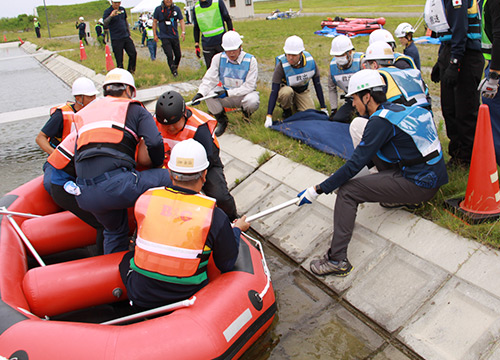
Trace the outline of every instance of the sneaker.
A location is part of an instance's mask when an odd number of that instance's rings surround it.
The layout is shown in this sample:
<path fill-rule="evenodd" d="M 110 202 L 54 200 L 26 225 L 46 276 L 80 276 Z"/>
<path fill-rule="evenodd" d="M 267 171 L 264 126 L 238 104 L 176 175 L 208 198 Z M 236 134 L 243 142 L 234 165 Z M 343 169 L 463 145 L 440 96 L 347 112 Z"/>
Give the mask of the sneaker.
<path fill-rule="evenodd" d="M 421 208 L 423 205 L 423 203 L 414 204 L 402 203 L 379 203 L 380 206 L 385 208 L 390 209 L 404 208 L 408 210 L 415 210 Z"/>
<path fill-rule="evenodd" d="M 342 277 L 347 275 L 352 271 L 353 267 L 347 259 L 340 261 L 334 261 L 329 259 L 328 254 L 325 254 L 323 258 L 317 260 L 313 260 L 310 264 L 310 268 L 313 273 L 317 275 L 327 275 L 331 274 L 335 276 L 339 276 Z"/>

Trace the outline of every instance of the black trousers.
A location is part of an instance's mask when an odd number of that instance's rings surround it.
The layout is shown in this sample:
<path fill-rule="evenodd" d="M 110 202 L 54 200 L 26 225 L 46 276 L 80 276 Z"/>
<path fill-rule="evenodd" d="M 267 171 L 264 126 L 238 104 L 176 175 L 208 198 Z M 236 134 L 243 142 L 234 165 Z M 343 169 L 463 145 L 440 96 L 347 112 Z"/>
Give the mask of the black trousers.
<path fill-rule="evenodd" d="M 86 36 L 84 33 L 83 35 L 79 35 L 79 39 L 86 45 L 88 45 L 88 40 L 87 42 Z"/>
<path fill-rule="evenodd" d="M 333 117 L 332 120 L 333 121 L 344 123 L 351 123 L 354 114 L 356 110 L 352 104 L 352 99 L 350 98 L 346 98 L 345 103 L 341 106 Z"/>
<path fill-rule="evenodd" d="M 172 72 L 177 69 L 181 59 L 181 50 L 180 45 L 179 38 L 162 38 L 162 47 L 165 54 L 167 58 L 168 65 Z"/>
<path fill-rule="evenodd" d="M 447 135 L 450 140 L 449 145 L 449 153 L 452 159 L 466 164 L 470 164 L 480 101 L 480 95 L 477 88 L 481 79 L 485 61 L 481 52 L 467 49 L 461 62 L 458 82 L 455 87 L 447 87 L 441 80 L 441 106 L 442 112 L 445 122 Z M 441 79 L 449 64 L 451 55 L 451 45 L 446 44 L 442 46 L 438 59 Z"/>
<path fill-rule="evenodd" d="M 203 47 L 203 54 L 207 69 L 210 67 L 213 56 L 218 53 L 223 52 L 224 50 L 221 45 L 217 45 L 215 46 L 211 46 Z"/>
<path fill-rule="evenodd" d="M 134 73 L 136 68 L 136 64 L 137 54 L 135 46 L 132 39 L 128 36 L 127 38 L 114 40 L 111 41 L 112 45 L 113 51 L 118 68 L 123 68 L 123 51 L 124 49 L 129 58 L 128 66 L 127 70 L 132 73 Z"/>
<path fill-rule="evenodd" d="M 217 205 L 220 208 L 224 211 L 231 221 L 235 220 L 237 217 L 237 212 L 234 198 L 229 192 L 227 183 L 223 171 L 222 163 L 220 166 L 213 166 L 208 169 L 206 177 L 206 181 L 203 187 L 203 190 L 206 195 L 212 197 L 216 199 Z"/>

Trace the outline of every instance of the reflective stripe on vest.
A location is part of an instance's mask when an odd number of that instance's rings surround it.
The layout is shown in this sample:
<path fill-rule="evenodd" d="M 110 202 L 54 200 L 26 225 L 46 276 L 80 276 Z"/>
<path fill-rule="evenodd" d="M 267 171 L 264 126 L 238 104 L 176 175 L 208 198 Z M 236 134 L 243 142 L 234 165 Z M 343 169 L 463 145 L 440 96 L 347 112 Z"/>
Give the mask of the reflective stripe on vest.
<path fill-rule="evenodd" d="M 223 20 L 220 12 L 218 0 L 214 0 L 210 6 L 206 8 L 202 8 L 198 2 L 195 6 L 195 13 L 198 26 L 203 36 L 208 37 L 212 37 L 223 33 L 224 31 Z"/>
<path fill-rule="evenodd" d="M 309 81 L 315 74 L 316 67 L 315 62 L 311 54 L 304 50 L 302 54 L 303 58 L 304 66 L 299 68 L 295 68 L 290 65 L 287 60 L 285 54 L 279 55 L 276 59 L 276 63 L 281 62 L 285 74 L 287 85 L 294 87 L 295 86 L 303 86 L 308 85 Z"/>
<path fill-rule="evenodd" d="M 219 79 L 225 87 L 230 89 L 240 87 L 245 81 L 249 71 L 251 62 L 253 55 L 246 53 L 242 60 L 241 64 L 236 64 L 229 62 L 227 56 L 225 52 L 223 52 L 220 57 L 219 74 Z"/>
<path fill-rule="evenodd" d="M 412 107 L 404 107 L 404 110 L 398 112 L 387 109 L 379 109 L 371 116 L 378 116 L 387 120 L 410 136 L 420 153 L 422 158 L 436 151 L 439 155 L 426 162 L 429 166 L 436 163 L 441 159 L 442 155 L 441 145 L 438 136 L 434 121 L 430 112 L 418 106 Z M 380 149 L 377 154 L 381 159 L 387 162 L 393 162 L 383 155 Z M 401 159 L 402 161 L 411 159 Z"/>
<path fill-rule="evenodd" d="M 380 68 L 378 71 L 383 77 L 387 85 L 387 91 L 386 93 L 387 101 L 410 106 L 415 105 L 425 107 L 430 105 L 428 102 L 424 84 L 419 70 L 413 69 L 400 69 L 393 67 L 389 67 L 385 68 Z"/>
<path fill-rule="evenodd" d="M 207 124 L 215 144 L 219 149 L 220 147 L 218 141 L 215 135 L 215 129 L 217 122 L 214 118 L 204 112 L 190 107 L 186 108 L 192 112 L 192 115 L 188 118 L 184 127 L 180 132 L 174 135 L 170 134 L 166 131 L 165 126 L 160 124 L 156 121 L 157 126 L 162 136 L 164 145 L 165 156 L 164 163 L 164 167 L 168 169 L 168 163 L 170 156 L 171 150 L 177 143 L 194 137 L 200 125 Z"/>
<path fill-rule="evenodd" d="M 394 63 L 397 61 L 401 60 L 405 61 L 409 64 L 412 69 L 416 69 L 418 70 L 416 65 L 412 57 L 399 53 L 394 53 Z"/>
<path fill-rule="evenodd" d="M 148 276 L 154 273 L 160 275 L 162 280 L 182 284 L 199 284 L 207 279 L 206 270 L 210 249 L 205 246 L 212 220 L 213 211 L 216 201 L 212 198 L 199 194 L 184 194 L 169 188 L 155 188 L 147 191 L 137 199 L 135 207 L 135 214 L 138 226 L 138 230 L 133 263 L 138 271 Z"/>
<path fill-rule="evenodd" d="M 482 7 L 481 26 L 481 49 L 483 53 L 484 58 L 487 60 L 491 60 L 492 44 L 485 30 L 485 9 L 487 1 L 488 0 L 484 0 L 483 3 Z"/>
<path fill-rule="evenodd" d="M 333 84 L 337 86 L 347 93 L 348 91 L 348 84 L 350 79 L 353 74 L 361 70 L 361 64 L 360 60 L 362 55 L 363 54 L 359 52 L 354 52 L 352 63 L 350 67 L 346 69 L 339 69 L 336 63 L 335 57 L 333 57 L 330 63 L 330 74 Z"/>
<path fill-rule="evenodd" d="M 473 40 L 481 40 L 481 22 L 479 12 L 479 8 L 476 0 L 464 0 L 469 2 L 467 12 L 468 21 L 467 38 Z M 438 33 L 438 39 L 442 42 L 451 41 L 452 37 L 451 30 L 443 33 Z"/>
<path fill-rule="evenodd" d="M 62 142 L 75 128 L 74 122 L 74 118 L 75 112 L 72 106 L 75 104 L 71 102 L 67 102 L 67 103 L 50 109 L 50 116 L 57 110 L 61 110 L 62 115 L 63 119 L 63 129 L 61 139 L 57 138 L 58 142 Z"/>
<path fill-rule="evenodd" d="M 60 170 L 64 170 L 73 160 L 74 156 L 74 152 L 76 140 L 76 132 L 73 132 L 64 139 L 48 157 L 47 160 L 51 165 Z"/>
<path fill-rule="evenodd" d="M 125 131 L 132 136 L 137 143 L 139 139 L 136 133 L 125 126 L 127 110 L 130 104 L 134 102 L 143 105 L 138 101 L 129 99 L 108 96 L 94 101 L 78 112 L 75 116 L 75 123 L 78 135 L 77 142 L 77 149 L 80 150 L 83 146 L 88 146 L 92 147 L 104 144 L 120 144 L 125 140 Z M 121 150 L 135 159 L 135 149 L 129 149 L 124 146 Z"/>

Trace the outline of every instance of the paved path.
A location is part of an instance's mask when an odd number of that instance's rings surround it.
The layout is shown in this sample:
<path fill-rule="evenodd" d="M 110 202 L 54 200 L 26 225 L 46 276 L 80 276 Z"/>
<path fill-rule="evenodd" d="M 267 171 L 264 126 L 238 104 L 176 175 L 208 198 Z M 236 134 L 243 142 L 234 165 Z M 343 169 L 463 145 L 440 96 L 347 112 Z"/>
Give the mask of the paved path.
<path fill-rule="evenodd" d="M 332 313 L 338 306 L 338 299 L 343 306 L 336 314 L 344 314 L 345 323 L 355 326 L 362 320 L 365 337 L 372 348 L 377 350 L 366 357 L 377 360 L 390 359 L 500 359 L 500 253 L 454 234 L 428 221 L 401 210 L 387 210 L 376 204 L 364 204 L 359 207 L 355 230 L 348 256 L 355 268 L 351 274 L 344 278 L 314 276 L 309 270 L 310 260 L 326 252 L 332 233 L 333 206 L 336 195 L 321 195 L 315 204 L 301 207 L 292 206 L 254 222 L 251 227 L 285 255 L 283 263 L 270 264 L 275 288 L 278 294 L 285 288 L 295 290 L 295 295 L 288 300 L 308 298 L 301 308 L 290 314 L 288 308 L 279 308 L 284 320 L 292 316 L 302 319 L 303 326 L 296 329 L 280 318 L 278 325 L 286 329 L 286 333 L 268 357 L 278 359 L 285 358 L 336 357 L 327 350 L 334 348 L 338 333 L 332 326 Z M 219 138 L 226 176 L 240 213 L 253 214 L 295 197 L 297 192 L 324 179 L 324 175 L 230 133 Z M 40 61 L 68 84 L 81 75 L 90 76 L 97 84 L 102 84 L 102 77 L 83 67 L 60 56 L 45 56 L 40 56 Z M 138 91 L 138 98 L 149 102 L 169 87 L 191 93 L 196 89 L 195 83 L 185 83 Z M 297 332 L 310 331 L 307 335 L 321 340 L 322 347 L 312 347 L 305 341 L 297 341 Z M 297 275 L 293 283 L 285 282 L 284 273 L 292 271 Z M 264 154 L 269 154 L 269 161 L 259 163 Z M 314 280 L 307 283 L 299 279 Z"/>

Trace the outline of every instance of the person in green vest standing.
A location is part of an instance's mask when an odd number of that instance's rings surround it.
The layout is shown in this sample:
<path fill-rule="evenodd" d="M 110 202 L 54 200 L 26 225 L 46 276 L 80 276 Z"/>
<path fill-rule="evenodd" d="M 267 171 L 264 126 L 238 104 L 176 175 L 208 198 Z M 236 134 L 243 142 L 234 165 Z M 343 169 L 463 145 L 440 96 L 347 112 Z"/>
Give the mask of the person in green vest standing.
<path fill-rule="evenodd" d="M 41 35 L 40 30 L 41 26 L 39 22 L 36 17 L 32 20 L 34 21 L 34 26 L 37 38 L 41 38 Z"/>
<path fill-rule="evenodd" d="M 195 43 L 196 55 L 201 58 L 199 43 L 201 33 L 201 41 L 206 68 L 210 67 L 212 58 L 215 54 L 225 51 L 222 47 L 222 37 L 226 30 L 234 30 L 231 18 L 223 0 L 199 0 L 195 5 L 192 14 L 192 19 L 194 26 L 193 34 Z M 223 26 L 225 21 L 227 29 Z"/>
<path fill-rule="evenodd" d="M 155 40 L 155 30 L 153 26 L 153 19 L 148 19 L 144 31 L 146 35 L 148 49 L 149 49 L 151 61 L 156 61 L 157 44 Z"/>
<path fill-rule="evenodd" d="M 103 20 L 104 19 L 100 18 L 97 23 L 95 27 L 96 35 L 98 41 L 100 45 L 100 46 L 104 46 L 106 42 L 105 41 L 105 34 L 103 24 Z"/>

